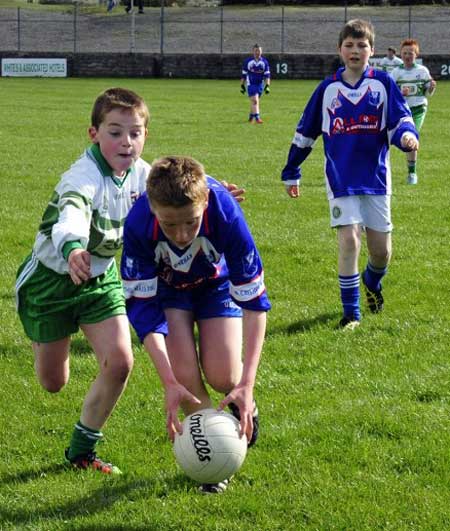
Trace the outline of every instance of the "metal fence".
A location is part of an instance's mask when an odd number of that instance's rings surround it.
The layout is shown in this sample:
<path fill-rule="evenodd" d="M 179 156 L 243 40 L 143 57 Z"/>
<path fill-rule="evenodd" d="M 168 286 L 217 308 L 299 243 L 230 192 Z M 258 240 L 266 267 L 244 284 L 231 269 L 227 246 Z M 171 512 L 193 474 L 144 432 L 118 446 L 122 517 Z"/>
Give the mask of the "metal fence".
<path fill-rule="evenodd" d="M 403 38 L 414 37 L 420 41 L 422 52 L 428 54 L 450 53 L 450 6 L 382 7 L 284 7 L 280 6 L 248 7 L 225 7 L 145 8 L 145 14 L 126 14 L 123 7 L 119 5 L 110 14 L 95 12 L 76 3 L 58 11 L 45 8 L 0 8 L 0 51 L 61 52 L 184 53 L 248 53 L 255 42 L 261 43 L 265 53 L 334 53 L 336 49 L 337 35 L 344 22 L 352 18 L 364 18 L 372 21 L 376 30 L 376 48 L 382 55 L 389 45 L 398 45 Z"/>

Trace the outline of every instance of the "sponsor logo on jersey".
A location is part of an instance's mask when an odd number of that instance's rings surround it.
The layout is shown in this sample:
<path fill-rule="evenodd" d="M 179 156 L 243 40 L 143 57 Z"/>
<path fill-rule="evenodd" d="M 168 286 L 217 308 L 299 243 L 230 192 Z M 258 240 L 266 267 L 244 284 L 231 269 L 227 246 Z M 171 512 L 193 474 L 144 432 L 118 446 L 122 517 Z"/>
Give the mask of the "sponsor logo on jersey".
<path fill-rule="evenodd" d="M 379 132 L 379 119 L 377 115 L 367 114 L 361 114 L 354 117 L 337 117 L 332 121 L 331 135 L 344 133 L 351 134 L 368 133 L 372 132 L 377 133 Z"/>
<path fill-rule="evenodd" d="M 154 278 L 145 280 L 135 280 L 131 281 L 123 280 L 123 283 L 125 298 L 128 299 L 132 297 L 141 298 L 150 298 L 156 295 L 157 289 L 157 279 L 155 276 Z"/>

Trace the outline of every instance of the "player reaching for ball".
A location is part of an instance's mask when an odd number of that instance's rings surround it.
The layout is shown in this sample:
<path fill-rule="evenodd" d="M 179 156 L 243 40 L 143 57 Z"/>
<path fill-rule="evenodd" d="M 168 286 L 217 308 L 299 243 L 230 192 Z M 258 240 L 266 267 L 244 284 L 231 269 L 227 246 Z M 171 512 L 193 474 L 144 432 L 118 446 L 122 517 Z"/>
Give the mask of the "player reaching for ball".
<path fill-rule="evenodd" d="M 167 157 L 158 160 L 152 166 L 147 184 L 147 193 L 136 202 L 125 223 L 123 253 L 121 267 L 129 319 L 149 354 L 164 386 L 168 433 L 171 440 L 182 427 L 177 415 L 180 406 L 186 415 L 211 406 L 211 400 L 205 385 L 205 381 L 215 390 L 226 395 L 219 405 L 220 410 L 228 406 L 240 421 L 242 435 L 246 435 L 250 445 L 254 444 L 258 430 L 258 415 L 253 395 L 255 380 L 265 334 L 266 313 L 270 308 L 265 286 L 262 262 L 240 207 L 229 192 L 218 182 L 205 174 L 203 166 L 190 157 Z M 200 486 L 203 492 L 219 492 L 226 487 L 224 483 Z M 194 335 L 195 324 L 198 330 L 198 347 Z"/>
<path fill-rule="evenodd" d="M 309 154 L 318 136 L 322 134 L 325 154 L 325 177 L 332 228 L 337 227 L 338 249 L 338 272 L 343 314 L 339 327 L 348 330 L 358 326 L 361 318 L 358 263 L 363 230 L 365 231 L 368 250 L 368 263 L 362 275 L 368 306 L 372 313 L 380 312 L 383 307 L 381 280 L 387 272 L 391 254 L 391 232 L 392 228 L 390 208 L 391 174 L 389 159 L 389 143 L 406 152 L 418 149 L 418 135 L 409 110 L 397 86 L 389 74 L 369 67 L 369 59 L 374 53 L 374 31 L 371 24 L 362 20 L 350 20 L 339 33 L 338 50 L 345 66 L 318 85 L 308 103 L 299 122 L 289 153 L 287 163 L 282 172 L 282 179 L 289 197 L 299 197 L 300 166 Z"/>

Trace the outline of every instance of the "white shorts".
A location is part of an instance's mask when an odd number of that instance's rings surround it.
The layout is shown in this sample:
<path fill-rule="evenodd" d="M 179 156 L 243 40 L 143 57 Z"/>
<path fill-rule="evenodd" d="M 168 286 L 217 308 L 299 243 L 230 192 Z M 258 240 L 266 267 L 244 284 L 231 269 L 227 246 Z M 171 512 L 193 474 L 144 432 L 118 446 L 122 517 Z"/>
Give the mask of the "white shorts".
<path fill-rule="evenodd" d="M 393 227 L 391 220 L 390 203 L 391 195 L 356 195 L 329 199 L 331 227 L 359 224 L 376 231 L 381 232 L 391 232 Z"/>

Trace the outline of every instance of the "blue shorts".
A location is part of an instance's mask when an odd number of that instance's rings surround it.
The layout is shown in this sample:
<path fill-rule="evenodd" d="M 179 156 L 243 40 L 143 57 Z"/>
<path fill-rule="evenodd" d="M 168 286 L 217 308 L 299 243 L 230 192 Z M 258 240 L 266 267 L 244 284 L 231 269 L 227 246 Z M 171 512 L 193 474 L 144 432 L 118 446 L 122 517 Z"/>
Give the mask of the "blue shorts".
<path fill-rule="evenodd" d="M 213 284 L 208 283 L 204 286 L 187 290 L 180 290 L 172 287 L 163 282 L 159 281 L 158 289 L 158 293 L 161 303 L 163 309 L 174 308 L 192 312 L 196 321 L 197 320 L 220 317 L 242 317 L 242 309 L 234 302 L 229 293 L 229 280 Z"/>
<path fill-rule="evenodd" d="M 258 94 L 258 96 L 261 96 L 263 91 L 264 85 L 265 84 L 249 84 L 247 88 L 248 96 L 250 97 L 255 95 Z"/>

